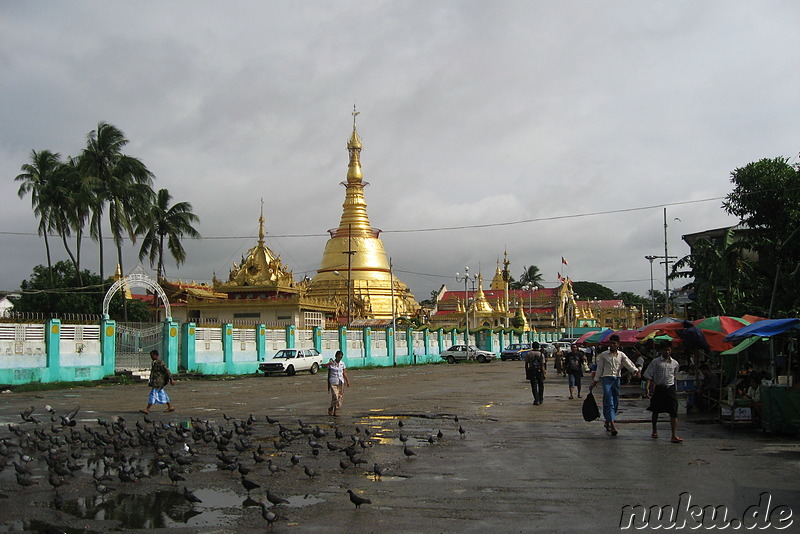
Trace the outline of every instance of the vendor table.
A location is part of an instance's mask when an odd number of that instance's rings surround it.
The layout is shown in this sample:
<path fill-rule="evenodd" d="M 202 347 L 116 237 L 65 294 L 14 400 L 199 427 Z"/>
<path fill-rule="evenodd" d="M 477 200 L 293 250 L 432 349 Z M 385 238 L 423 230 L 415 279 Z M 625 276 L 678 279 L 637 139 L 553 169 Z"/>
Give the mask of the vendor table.
<path fill-rule="evenodd" d="M 796 433 L 800 431 L 800 390 L 784 386 L 760 386 L 760 397 L 762 405 L 761 414 L 762 428 L 768 432 L 785 433 Z"/>

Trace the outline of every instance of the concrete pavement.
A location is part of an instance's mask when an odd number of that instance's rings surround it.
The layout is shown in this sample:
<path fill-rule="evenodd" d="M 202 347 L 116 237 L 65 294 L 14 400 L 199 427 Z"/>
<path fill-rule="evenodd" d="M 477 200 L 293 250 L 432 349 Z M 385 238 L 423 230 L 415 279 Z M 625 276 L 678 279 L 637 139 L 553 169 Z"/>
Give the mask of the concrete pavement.
<path fill-rule="evenodd" d="M 246 452 L 229 451 L 254 470 L 248 476 L 262 486 L 250 495 L 258 501 L 266 489 L 289 497 L 293 505 L 280 507 L 274 531 L 297 530 L 312 532 L 486 532 L 609 532 L 618 530 L 624 506 L 678 506 L 682 495 L 691 495 L 691 504 L 725 506 L 730 517 L 739 518 L 769 492 L 772 509 L 781 504 L 799 513 L 800 444 L 795 437 L 771 436 L 757 431 L 722 427 L 704 415 L 681 419 L 683 445 L 669 443 L 668 422 L 660 423 L 662 439 L 652 440 L 645 399 L 623 398 L 617 438 L 608 437 L 600 421 L 585 423 L 581 416 L 581 399 L 569 400 L 566 380 L 551 373 L 545 387 L 545 403 L 534 407 L 521 362 L 486 363 L 350 370 L 353 387 L 346 390 L 342 417 L 335 419 L 325 415 L 328 399 L 323 374 L 185 381 L 168 390 L 178 411 L 150 414 L 156 426 L 198 419 L 225 430 L 254 414 Z M 15 482 L 12 463 L 20 455 L 11 453 L 0 476 L 1 492 L 9 497 L 0 511 L 1 533 L 44 525 L 98 532 L 120 527 L 130 531 L 238 532 L 263 530 L 266 525 L 257 506 L 250 506 L 238 476 L 224 471 L 216 459 L 215 443 L 190 443 L 198 452 L 197 459 L 184 470 L 185 486 L 206 496 L 202 504 L 192 505 L 173 496 L 177 489 L 158 471 L 136 483 L 110 482 L 114 493 L 99 497 L 90 474 L 97 465 L 97 450 L 79 446 L 80 462 L 88 465 L 58 491 L 69 504 L 61 512 L 55 508 L 42 451 L 30 450 L 36 485 L 24 489 Z M 119 385 L 45 392 L 2 394 L 0 437 L 13 446 L 23 439 L 7 429 L 10 423 L 31 434 L 37 425 L 23 422 L 19 413 L 31 405 L 42 422 L 40 434 L 53 432 L 45 404 L 62 413 L 80 403 L 78 429 L 99 427 L 96 420 L 122 416 L 128 429 L 144 419 L 137 411 L 146 404 L 147 387 L 142 385 Z M 346 456 L 323 448 L 316 457 L 309 442 L 343 447 L 362 440 L 355 450 L 365 463 L 342 470 L 338 463 Z M 249 457 L 259 444 L 282 472 L 273 474 Z M 295 435 L 282 451 L 277 427 L 266 422 L 266 415 L 279 419 Z M 152 447 L 121 450 L 126 460 L 153 461 Z M 356 512 L 346 493 L 349 488 L 373 501 Z M 310 479 L 288 461 L 295 454 L 320 475 Z M 144 525 L 120 510 L 140 502 L 138 515 L 153 519 Z M 303 434 L 303 428 L 320 427 L 327 435 L 319 439 Z M 374 462 L 384 469 L 380 480 L 371 474 Z M 401 435 L 416 456 L 405 457 Z M 146 495 L 159 495 L 158 507 Z M 344 437 L 332 437 L 337 427 Z M 183 443 L 169 445 L 176 451 Z"/>

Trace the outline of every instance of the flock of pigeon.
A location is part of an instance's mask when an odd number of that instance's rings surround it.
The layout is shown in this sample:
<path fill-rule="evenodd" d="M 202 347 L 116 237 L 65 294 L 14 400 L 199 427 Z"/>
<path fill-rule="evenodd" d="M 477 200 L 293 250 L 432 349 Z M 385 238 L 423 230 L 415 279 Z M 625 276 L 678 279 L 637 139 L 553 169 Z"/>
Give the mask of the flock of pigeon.
<path fill-rule="evenodd" d="M 285 423 L 269 416 L 240 418 L 224 416 L 222 421 L 194 419 L 184 423 L 157 421 L 147 415 L 130 422 L 121 416 L 86 421 L 78 427 L 79 406 L 63 416 L 48 405 L 40 416 L 32 406 L 20 414 L 22 423 L 8 424 L 9 437 L 0 438 L 0 472 L 12 465 L 18 485 L 12 490 L 26 492 L 33 486 L 49 484 L 53 489 L 51 506 L 59 512 L 65 508 L 60 488 L 81 479 L 90 492 L 100 499 L 111 493 L 125 494 L 127 488 L 144 479 L 168 478 L 170 486 L 192 506 L 203 502 L 189 487 L 187 479 L 198 487 L 203 485 L 203 469 L 213 462 L 216 470 L 230 472 L 229 483 L 247 495 L 242 506 L 258 506 L 268 527 L 284 517 L 290 501 L 278 493 L 282 480 L 306 478 L 312 481 L 336 472 L 373 477 L 376 482 L 386 474 L 387 468 L 370 459 L 374 446 L 395 447 L 398 441 L 403 447 L 390 463 L 412 460 L 422 445 L 440 443 L 445 437 L 443 431 L 415 431 L 413 436 L 405 429 L 402 418 L 392 419 L 392 428 L 370 429 L 370 425 L 326 424 L 308 424 L 299 419 Z M 362 493 L 347 489 L 345 493 L 356 510 L 373 501 Z M 461 439 L 466 434 L 457 417 L 453 417 Z M 390 450 L 384 448 L 381 458 L 394 458 Z M 0 499 L 10 496 L 0 492 Z M 455 437 L 455 430 L 446 430 Z"/>

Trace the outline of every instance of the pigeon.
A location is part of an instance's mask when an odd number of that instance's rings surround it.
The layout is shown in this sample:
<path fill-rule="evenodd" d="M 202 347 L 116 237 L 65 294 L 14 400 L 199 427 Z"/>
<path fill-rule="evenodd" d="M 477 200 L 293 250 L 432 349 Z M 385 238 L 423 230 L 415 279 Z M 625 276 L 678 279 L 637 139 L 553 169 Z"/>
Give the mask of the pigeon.
<path fill-rule="evenodd" d="M 64 500 L 62 496 L 56 491 L 54 496 L 53 503 L 54 508 L 59 511 L 63 509 L 64 504 Z"/>
<path fill-rule="evenodd" d="M 342 470 L 346 470 L 349 466 L 351 464 L 349 464 L 343 460 L 339 460 L 339 465 Z"/>
<path fill-rule="evenodd" d="M 277 514 L 268 509 L 265 503 L 259 503 L 261 507 L 261 513 L 263 518 L 268 524 L 268 528 L 271 528 L 273 524 L 278 518 Z"/>
<path fill-rule="evenodd" d="M 379 464 L 375 463 L 373 467 L 373 471 L 375 478 L 375 480 L 381 479 L 383 475 L 383 471 Z"/>
<path fill-rule="evenodd" d="M 454 418 L 454 422 L 458 423 L 459 421 L 459 419 L 457 415 L 455 415 Z"/>
<path fill-rule="evenodd" d="M 439 430 L 437 434 L 437 439 L 439 440 L 443 439 L 443 434 L 441 430 Z"/>
<path fill-rule="evenodd" d="M 398 420 L 398 425 L 401 429 L 404 425 L 404 424 L 402 420 Z"/>
<path fill-rule="evenodd" d="M 409 458 L 413 456 L 416 456 L 416 453 L 412 450 L 407 447 L 407 446 L 404 446 L 404 450 L 403 451 L 405 456 Z"/>
<path fill-rule="evenodd" d="M 304 472 L 308 477 L 312 479 L 316 477 L 320 475 L 315 471 L 311 469 L 307 466 L 304 466 Z"/>
<path fill-rule="evenodd" d="M 460 427 L 459 425 L 459 431 L 460 435 L 462 438 L 465 437 L 466 432 L 461 425 Z"/>
<path fill-rule="evenodd" d="M 61 416 L 62 425 L 65 426 L 74 427 L 76 424 L 75 418 L 80 408 L 79 404 L 75 408 L 65 415 Z"/>
<path fill-rule="evenodd" d="M 34 406 L 30 406 L 29 408 L 20 413 L 20 415 L 23 421 L 28 422 L 37 422 L 39 421 L 32 417 L 33 411 L 34 413 L 35 408 Z"/>
<path fill-rule="evenodd" d="M 26 488 L 38 484 L 28 475 L 21 475 L 20 473 L 16 473 L 16 477 L 18 484 Z"/>
<path fill-rule="evenodd" d="M 202 500 L 195 495 L 186 487 L 184 487 L 183 494 L 184 498 L 189 502 L 194 503 L 202 503 Z"/>
<path fill-rule="evenodd" d="M 295 454 L 291 458 L 291 462 L 293 466 L 295 466 L 299 464 L 300 460 L 301 457 Z"/>
<path fill-rule="evenodd" d="M 348 489 L 347 492 L 349 495 L 350 500 L 355 506 L 356 511 L 363 504 L 372 504 L 370 499 L 365 497 L 360 496 L 355 494 L 352 490 Z"/>
<path fill-rule="evenodd" d="M 406 443 L 408 439 L 407 435 L 406 437 L 401 431 L 399 435 L 399 440 L 404 443 Z"/>
<path fill-rule="evenodd" d="M 273 425 L 279 422 L 278 420 L 274 419 L 267 415 L 266 418 L 267 422 L 271 425 Z"/>
<path fill-rule="evenodd" d="M 267 499 L 275 506 L 283 504 L 289 504 L 289 501 L 273 493 L 269 490 L 267 490 L 266 495 Z"/>
<path fill-rule="evenodd" d="M 260 488 L 260 485 L 248 479 L 244 476 L 242 476 L 241 481 L 242 485 L 246 490 L 248 494 L 251 490 L 255 489 Z"/>
<path fill-rule="evenodd" d="M 281 467 L 273 464 L 271 459 L 269 459 L 267 465 L 267 466 L 269 470 L 272 474 L 285 471 L 286 470 Z"/>

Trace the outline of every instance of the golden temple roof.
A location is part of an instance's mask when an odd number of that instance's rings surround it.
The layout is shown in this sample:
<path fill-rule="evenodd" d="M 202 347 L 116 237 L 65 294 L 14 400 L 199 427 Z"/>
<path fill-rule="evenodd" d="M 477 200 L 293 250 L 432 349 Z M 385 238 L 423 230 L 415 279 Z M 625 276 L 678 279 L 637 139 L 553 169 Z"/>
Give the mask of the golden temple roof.
<path fill-rule="evenodd" d="M 482 276 L 479 272 L 478 279 L 478 285 L 477 290 L 475 295 L 475 299 L 472 308 L 478 313 L 488 313 L 490 314 L 494 312 L 494 310 L 487 300 L 486 296 L 483 291 L 482 286 Z"/>
<path fill-rule="evenodd" d="M 263 201 L 259 220 L 259 236 L 257 245 L 248 250 L 247 255 L 243 257 L 240 265 L 234 262 L 227 281 L 223 282 L 214 279 L 214 290 L 229 292 L 238 288 L 266 288 L 272 290 L 283 290 L 296 291 L 292 272 L 283 265 L 279 257 L 266 245 L 264 240 L 265 234 L 264 228 Z"/>

